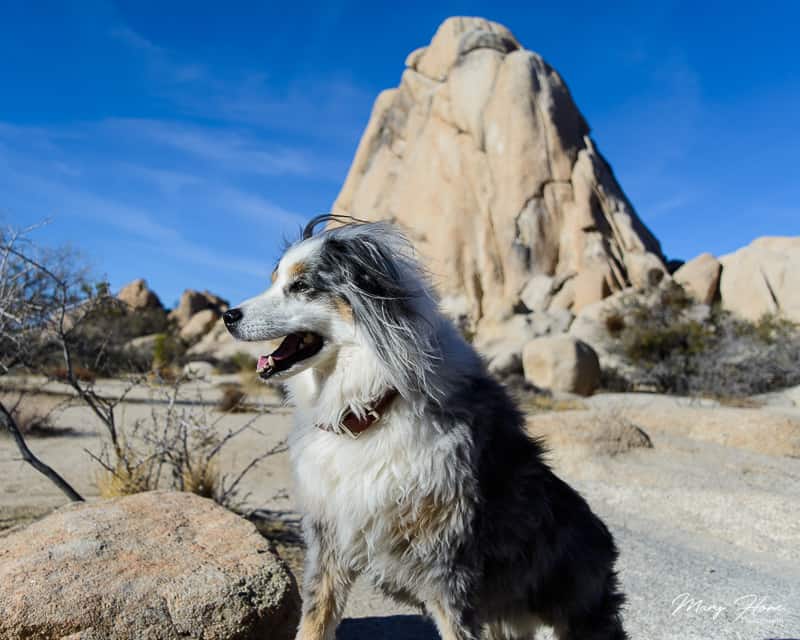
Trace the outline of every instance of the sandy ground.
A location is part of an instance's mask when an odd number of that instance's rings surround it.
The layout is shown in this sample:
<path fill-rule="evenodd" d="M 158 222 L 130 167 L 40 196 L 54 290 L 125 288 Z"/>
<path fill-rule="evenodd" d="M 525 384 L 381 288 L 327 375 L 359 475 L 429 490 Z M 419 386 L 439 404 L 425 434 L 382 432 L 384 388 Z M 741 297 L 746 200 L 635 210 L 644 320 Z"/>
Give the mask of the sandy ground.
<path fill-rule="evenodd" d="M 535 414 L 528 419 L 531 432 L 547 437 L 551 448 L 550 460 L 559 474 L 581 491 L 614 532 L 621 550 L 620 573 L 628 601 L 625 617 L 631 639 L 676 640 L 800 638 L 800 444 L 800 391 L 767 397 L 769 407 L 738 408 L 658 396 L 601 395 L 584 402 L 586 409 Z M 56 425 L 73 429 L 72 435 L 30 439 L 30 447 L 65 476 L 85 497 L 94 497 L 97 468 L 85 451 L 99 452 L 102 444 L 96 421 L 84 407 L 70 407 L 58 414 Z M 346 618 L 337 635 L 340 640 L 437 638 L 432 628 L 418 613 L 385 600 L 365 583 L 358 582 L 347 606 Z M 65 501 L 49 482 L 19 460 L 10 438 L 0 436 L 0 529 L 39 516 Z M 292 541 L 297 515 L 292 510 L 291 487 L 287 456 L 283 454 L 266 459 L 243 483 L 250 506 L 282 512 L 285 521 L 279 548 L 299 574 L 303 550 Z M 246 432 L 233 441 L 222 457 L 222 471 L 237 469 L 287 435 L 292 415 L 274 396 L 259 399 L 266 413 L 254 422 L 255 431 Z M 652 439 L 653 449 L 638 448 L 618 455 L 606 455 L 591 436 L 602 423 L 623 418 L 643 428 Z M 121 408 L 126 424 L 148 416 L 161 395 L 156 391 L 139 391 Z M 213 400 L 220 394 L 214 386 L 199 384 L 187 391 L 184 401 Z M 225 416 L 215 428 L 223 432 L 252 418 L 249 413 Z M 108 393 L 120 390 L 120 382 L 103 384 Z M 37 396 L 36 403 L 53 403 L 53 397 Z"/>

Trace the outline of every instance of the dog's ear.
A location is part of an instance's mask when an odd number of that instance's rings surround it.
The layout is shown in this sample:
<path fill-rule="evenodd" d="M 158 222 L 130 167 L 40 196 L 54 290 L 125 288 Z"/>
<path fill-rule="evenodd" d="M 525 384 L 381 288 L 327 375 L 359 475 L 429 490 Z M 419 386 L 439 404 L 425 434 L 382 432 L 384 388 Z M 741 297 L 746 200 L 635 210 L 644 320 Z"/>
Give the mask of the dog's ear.
<path fill-rule="evenodd" d="M 376 233 L 349 234 L 343 237 L 333 234 L 326 239 L 324 251 L 327 267 L 336 281 L 335 291 L 343 296 L 353 311 L 354 322 L 366 335 L 396 388 L 404 395 L 410 392 L 430 392 L 431 388 L 427 381 L 434 368 L 437 350 L 432 348 L 433 337 L 427 319 L 420 314 L 420 297 L 429 295 L 414 263 L 404 256 L 392 243 L 393 238 L 382 234 L 383 229 L 375 227 Z"/>
<path fill-rule="evenodd" d="M 314 235 L 316 227 L 321 224 L 333 221 L 342 224 L 367 223 L 367 221 L 359 219 L 349 215 L 341 214 L 328 213 L 318 215 L 311 219 L 305 226 L 302 232 L 302 240 L 310 239 Z"/>

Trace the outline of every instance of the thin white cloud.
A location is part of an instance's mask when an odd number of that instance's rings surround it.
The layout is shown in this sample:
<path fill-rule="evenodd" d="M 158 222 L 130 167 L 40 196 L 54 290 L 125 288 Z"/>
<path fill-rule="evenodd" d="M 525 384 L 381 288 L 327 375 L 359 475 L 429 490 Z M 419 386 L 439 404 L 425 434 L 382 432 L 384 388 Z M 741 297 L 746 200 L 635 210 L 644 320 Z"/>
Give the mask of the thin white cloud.
<path fill-rule="evenodd" d="M 262 223 L 268 221 L 283 227 L 297 225 L 303 225 L 306 221 L 306 217 L 289 211 L 256 194 L 229 187 L 223 187 L 216 191 L 217 201 L 220 207 L 237 215 Z"/>
<path fill-rule="evenodd" d="M 207 65 L 183 62 L 178 54 L 154 43 L 129 27 L 121 26 L 110 30 L 111 36 L 139 56 L 150 75 L 150 90 L 171 102 L 186 114 L 199 117 L 283 132 L 292 132 L 306 137 L 338 141 L 355 141 L 362 131 L 375 91 L 367 90 L 347 74 L 321 76 L 313 73 L 294 78 L 288 86 L 279 88 L 270 83 L 268 74 L 262 69 L 213 69 Z"/>
<path fill-rule="evenodd" d="M 170 82 L 185 83 L 200 80 L 206 77 L 206 70 L 202 65 L 194 64 L 184 64 L 177 62 L 167 49 L 157 45 L 134 30 L 126 26 L 121 26 L 110 29 L 109 33 L 111 37 L 143 57 L 151 72 Z"/>
<path fill-rule="evenodd" d="M 119 242 L 135 240 L 144 241 L 151 252 L 163 256 L 168 256 L 192 264 L 209 267 L 229 272 L 235 272 L 265 278 L 269 271 L 268 265 L 258 260 L 251 260 L 235 255 L 226 254 L 186 238 L 180 231 L 159 221 L 158 216 L 135 205 L 107 198 L 57 182 L 30 175 L 9 171 L 5 177 L 24 190 L 36 193 L 39 200 L 51 204 L 47 214 L 57 218 L 79 218 L 124 232 Z"/>
<path fill-rule="evenodd" d="M 687 192 L 672 195 L 647 205 L 642 209 L 646 216 L 650 217 L 663 215 L 679 209 L 683 208 L 692 202 L 695 198 L 694 194 Z"/>
<path fill-rule="evenodd" d="M 241 134 L 226 130 L 214 129 L 155 119 L 109 118 L 99 125 L 117 135 L 127 136 L 139 140 L 146 140 L 157 145 L 166 146 L 204 161 L 218 165 L 218 170 L 248 174 L 265 175 L 307 175 L 312 171 L 306 155 L 293 149 L 279 148 L 266 149 Z"/>

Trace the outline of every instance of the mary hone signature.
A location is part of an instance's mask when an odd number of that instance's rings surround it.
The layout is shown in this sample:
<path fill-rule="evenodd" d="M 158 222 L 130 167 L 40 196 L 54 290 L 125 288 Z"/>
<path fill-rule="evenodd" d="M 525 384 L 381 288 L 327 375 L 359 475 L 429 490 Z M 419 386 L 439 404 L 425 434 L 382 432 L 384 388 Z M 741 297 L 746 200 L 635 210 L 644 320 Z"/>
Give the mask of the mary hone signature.
<path fill-rule="evenodd" d="M 745 622 L 749 623 L 764 622 L 776 622 L 781 620 L 787 612 L 785 605 L 777 603 L 770 602 L 768 597 L 755 594 L 749 594 L 741 596 L 728 603 L 714 602 L 693 596 L 690 592 L 678 594 L 672 601 L 672 616 L 689 615 L 708 616 L 715 621 L 723 616 L 727 617 L 732 616 L 734 622 Z"/>

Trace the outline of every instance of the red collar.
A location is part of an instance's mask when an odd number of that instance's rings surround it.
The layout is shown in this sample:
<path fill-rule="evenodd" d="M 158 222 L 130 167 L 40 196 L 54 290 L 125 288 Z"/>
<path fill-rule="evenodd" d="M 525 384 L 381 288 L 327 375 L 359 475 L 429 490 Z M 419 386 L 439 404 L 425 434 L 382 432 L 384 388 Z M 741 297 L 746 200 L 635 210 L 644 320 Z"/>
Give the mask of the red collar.
<path fill-rule="evenodd" d="M 338 428 L 326 425 L 316 425 L 321 429 L 326 431 L 337 432 L 343 431 L 355 439 L 377 422 L 380 421 L 384 413 L 399 394 L 396 389 L 390 388 L 373 404 L 365 407 L 364 413 L 364 417 L 360 418 L 349 409 L 344 415 L 339 423 Z"/>

